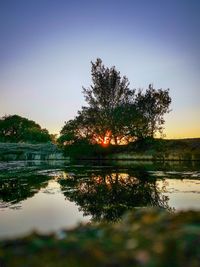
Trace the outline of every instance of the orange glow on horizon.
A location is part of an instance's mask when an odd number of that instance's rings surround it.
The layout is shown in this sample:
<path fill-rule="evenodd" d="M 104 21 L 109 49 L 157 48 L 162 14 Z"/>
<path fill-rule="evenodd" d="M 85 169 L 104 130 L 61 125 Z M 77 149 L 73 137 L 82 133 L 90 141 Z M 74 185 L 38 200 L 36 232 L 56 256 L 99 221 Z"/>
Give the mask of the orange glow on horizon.
<path fill-rule="evenodd" d="M 95 138 L 95 141 L 102 146 L 106 147 L 107 146 L 110 144 L 111 140 L 111 131 L 107 130 L 104 136 L 103 137 L 99 136 Z"/>
<path fill-rule="evenodd" d="M 100 144 L 105 147 L 109 145 L 109 142 L 105 140 L 102 140 L 104 141 Z"/>
<path fill-rule="evenodd" d="M 164 134 L 163 138 L 166 139 L 176 139 L 195 138 L 200 138 L 200 124 L 191 122 L 179 121 L 178 126 L 177 128 L 177 122 L 172 121 L 168 120 L 167 122 L 166 120 L 165 128 L 163 132 Z M 107 131 L 104 137 L 99 135 L 94 137 L 94 142 L 105 147 L 109 145 L 111 140 L 111 132 Z M 49 131 L 52 135 L 57 133 L 57 137 L 59 137 L 59 128 L 53 127 L 47 127 Z M 155 137 L 158 138 L 161 136 L 157 133 Z"/>
<path fill-rule="evenodd" d="M 104 147 L 109 145 L 111 140 L 111 131 L 109 130 L 107 131 L 106 132 L 106 133 L 102 142 L 101 145 L 104 146 Z"/>

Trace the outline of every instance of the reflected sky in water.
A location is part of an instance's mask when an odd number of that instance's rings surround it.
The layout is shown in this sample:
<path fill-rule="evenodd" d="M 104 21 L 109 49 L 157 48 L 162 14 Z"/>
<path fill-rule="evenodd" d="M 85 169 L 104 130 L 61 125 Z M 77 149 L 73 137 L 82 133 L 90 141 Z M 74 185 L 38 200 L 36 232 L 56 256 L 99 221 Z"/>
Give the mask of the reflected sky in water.
<path fill-rule="evenodd" d="M 85 222 L 89 221 L 90 217 L 83 217 L 83 213 L 79 211 L 75 203 L 66 200 L 64 196 L 61 192 L 60 187 L 58 183 L 52 179 L 48 184 L 48 186 L 42 189 L 36 194 L 32 197 L 20 202 L 20 204 L 5 208 L 1 207 L 0 210 L 0 237 L 5 236 L 10 236 L 22 234 L 30 231 L 31 230 L 38 230 L 44 232 L 55 230 L 57 230 L 61 227 L 68 227 L 66 228 L 72 227 L 79 222 Z"/>
<path fill-rule="evenodd" d="M 161 189 L 162 188 L 164 184 L 165 188 L 166 189 L 162 190 L 166 192 L 163 194 L 169 197 L 169 199 L 168 203 L 170 207 L 174 207 L 176 210 L 195 209 L 200 210 L 200 178 L 196 180 L 190 179 L 169 179 L 159 180 L 157 183 Z"/>
<path fill-rule="evenodd" d="M 146 164 L 139 163 L 125 166 L 124 161 L 122 166 L 114 164 L 102 163 L 97 165 L 89 164 L 75 164 L 70 166 L 64 162 L 51 162 L 52 164 L 41 162 L 34 163 L 16 162 L 14 163 L 0 163 L 0 237 L 3 237 L 24 234 L 32 230 L 47 232 L 64 228 L 70 228 L 75 226 L 79 222 L 99 221 L 103 220 L 110 221 L 114 221 L 119 220 L 127 210 L 147 206 L 155 206 L 169 210 L 186 209 L 199 209 L 200 205 L 200 170 L 198 163 L 193 165 L 169 163 L 163 165 L 150 163 Z"/>

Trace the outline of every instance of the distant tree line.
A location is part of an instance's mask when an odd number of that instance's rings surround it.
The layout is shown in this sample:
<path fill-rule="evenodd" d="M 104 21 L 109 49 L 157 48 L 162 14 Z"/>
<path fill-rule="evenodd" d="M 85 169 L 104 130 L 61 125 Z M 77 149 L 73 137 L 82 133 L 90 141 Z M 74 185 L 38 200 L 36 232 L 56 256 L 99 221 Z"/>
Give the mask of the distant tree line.
<path fill-rule="evenodd" d="M 16 115 L 9 115 L 1 118 L 0 119 L 0 142 L 19 142 L 40 143 L 44 143 L 50 141 L 51 141 L 52 138 L 47 129 L 42 129 L 40 125 L 33 121 L 23 117 Z"/>
<path fill-rule="evenodd" d="M 63 145 L 68 145 L 84 143 L 91 144 L 100 144 L 103 146 L 107 146 L 114 143 L 116 145 L 129 143 L 139 139 L 140 140 L 149 137 L 154 137 L 157 132 L 162 133 L 165 121 L 163 116 L 170 111 L 169 108 L 171 102 L 171 98 L 169 95 L 169 89 L 165 90 L 161 89 L 156 89 L 150 84 L 146 91 L 140 90 L 130 89 L 128 80 L 124 75 L 122 78 L 120 73 L 115 67 L 107 68 L 102 64 L 102 60 L 98 58 L 95 63 L 91 62 L 92 66 L 91 72 L 92 78 L 92 85 L 88 88 L 83 88 L 83 92 L 87 105 L 82 107 L 75 118 L 66 122 L 61 131 L 58 141 Z"/>

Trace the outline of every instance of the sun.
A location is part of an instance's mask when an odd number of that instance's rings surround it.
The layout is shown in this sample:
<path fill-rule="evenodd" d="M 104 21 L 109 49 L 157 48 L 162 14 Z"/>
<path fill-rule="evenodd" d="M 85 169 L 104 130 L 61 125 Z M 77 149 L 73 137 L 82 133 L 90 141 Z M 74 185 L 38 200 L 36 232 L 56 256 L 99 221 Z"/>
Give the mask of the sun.
<path fill-rule="evenodd" d="M 103 140 L 101 144 L 104 148 L 105 147 L 109 145 L 111 143 L 107 140 Z"/>
<path fill-rule="evenodd" d="M 95 141 L 100 145 L 104 147 L 109 146 L 111 142 L 111 131 L 107 130 L 105 134 L 103 136 L 99 136 L 95 138 Z"/>
<path fill-rule="evenodd" d="M 103 145 L 104 147 L 109 145 L 111 140 L 111 131 L 109 130 L 107 130 L 102 142 L 101 143 L 102 147 Z"/>

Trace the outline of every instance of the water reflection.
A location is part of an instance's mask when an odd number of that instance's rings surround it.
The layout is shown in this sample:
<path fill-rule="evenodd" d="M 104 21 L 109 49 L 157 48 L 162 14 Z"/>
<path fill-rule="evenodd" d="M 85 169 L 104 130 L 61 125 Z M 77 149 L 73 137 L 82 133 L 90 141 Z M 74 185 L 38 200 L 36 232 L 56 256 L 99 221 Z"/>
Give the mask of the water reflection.
<path fill-rule="evenodd" d="M 8 207 L 18 209 L 16 208 L 20 208 L 20 205 L 15 205 L 25 199 L 33 197 L 36 193 L 38 193 L 41 188 L 45 188 L 48 184 L 49 176 L 40 175 L 36 174 L 28 174 L 20 175 L 15 174 L 11 175 L 6 178 L 5 177 L 0 179 L 0 207 L 3 208 Z"/>
<path fill-rule="evenodd" d="M 60 184 L 63 193 L 67 199 L 76 203 L 84 213 L 84 215 L 91 215 L 93 220 L 98 221 L 102 220 L 111 221 L 115 221 L 119 219 L 125 211 L 138 207 L 155 206 L 162 208 L 170 209 L 168 205 L 168 197 L 162 194 L 164 187 L 160 191 L 155 179 L 149 176 L 148 172 L 143 171 L 137 172 L 122 172 L 104 169 L 100 171 L 97 170 L 93 171 L 74 173 L 65 172 L 58 181 Z"/>
<path fill-rule="evenodd" d="M 63 165 L 65 161 L 49 161 L 51 162 L 45 161 L 12 161 L 8 162 L 0 162 L 0 208 L 7 208 L 18 209 L 21 207 L 20 202 L 29 198 L 31 198 L 43 188 L 46 188 L 50 179 L 56 175 L 55 172 L 57 167 Z"/>
<path fill-rule="evenodd" d="M 149 161 L 127 160 L 112 160 L 104 161 L 98 160 L 100 161 L 94 160 L 96 161 L 88 160 L 83 160 L 85 161 L 78 160 L 80 161 L 71 162 L 75 165 L 87 167 L 89 168 L 94 167 L 98 167 L 102 168 L 107 167 L 118 168 L 122 168 L 135 170 L 148 171 L 161 171 L 159 170 L 166 171 L 181 171 L 179 172 L 186 171 L 200 171 L 200 166 L 199 161 L 153 161 L 155 162 L 148 160 Z"/>
<path fill-rule="evenodd" d="M 146 162 L 133 162 L 129 163 L 125 161 L 122 163 L 110 162 L 106 161 L 102 162 L 79 162 L 69 165 L 68 162 L 57 161 L 55 162 L 0 162 L 0 236 L 10 236 L 23 233 L 35 229 L 41 231 L 50 231 L 65 227 L 73 227 L 79 222 L 87 222 L 91 219 L 98 221 L 102 220 L 113 221 L 118 220 L 126 210 L 147 206 L 155 206 L 167 209 L 199 209 L 200 199 L 200 166 L 196 163 L 190 165 L 174 162 L 159 163 Z"/>

